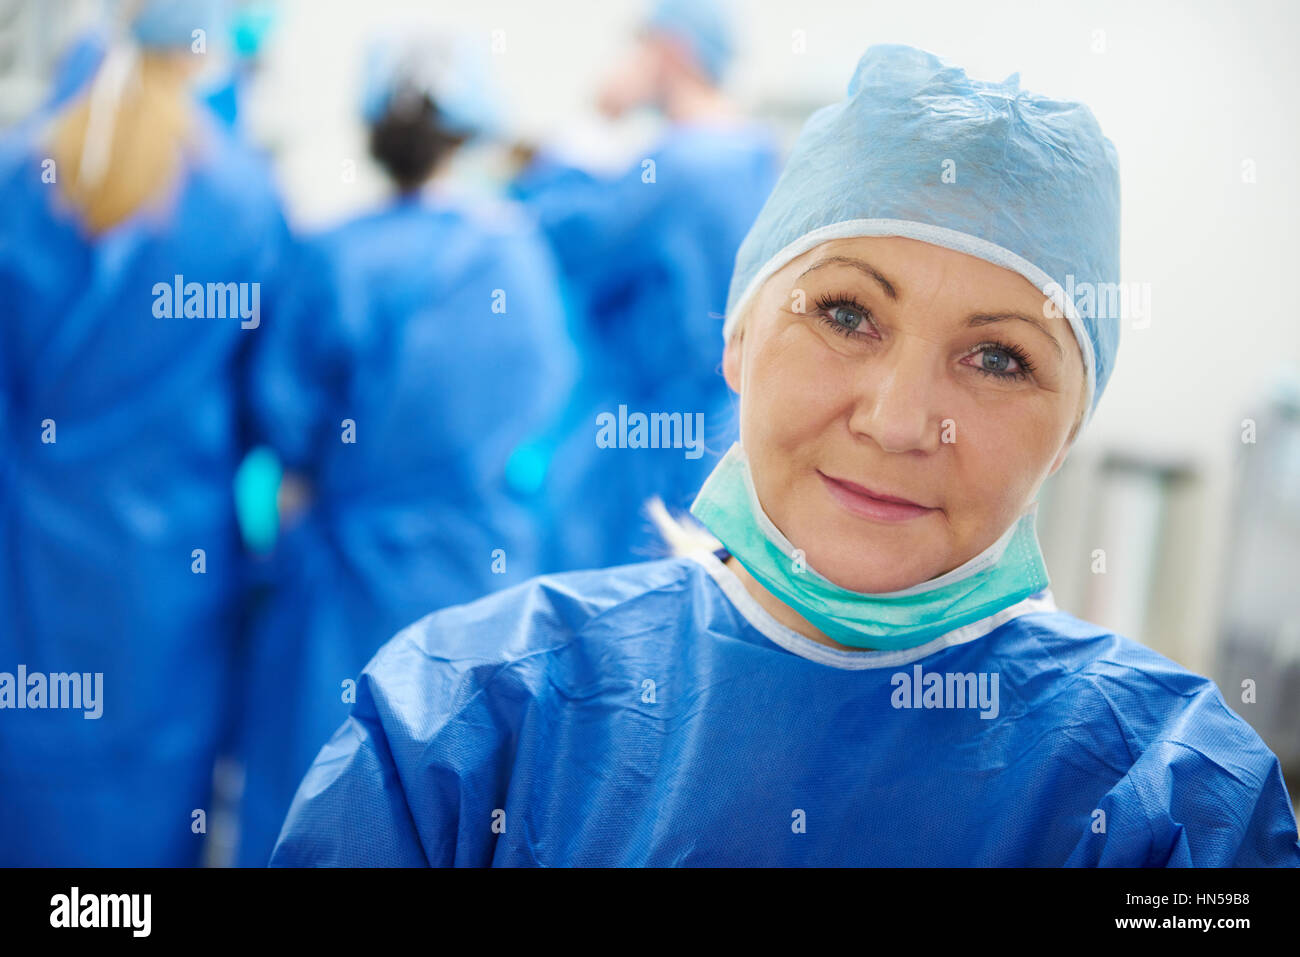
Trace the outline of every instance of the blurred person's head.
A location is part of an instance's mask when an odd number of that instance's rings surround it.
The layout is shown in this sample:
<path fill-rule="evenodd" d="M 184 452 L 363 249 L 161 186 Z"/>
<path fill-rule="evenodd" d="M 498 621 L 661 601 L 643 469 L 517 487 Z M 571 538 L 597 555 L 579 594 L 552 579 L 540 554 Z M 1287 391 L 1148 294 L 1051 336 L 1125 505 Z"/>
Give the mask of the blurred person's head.
<path fill-rule="evenodd" d="M 217 43 L 228 34 L 234 12 L 235 0 L 109 0 L 108 13 L 115 26 L 124 27 L 140 48 L 152 51 L 176 51 L 195 48 L 198 43 L 205 51 L 209 42 Z"/>
<path fill-rule="evenodd" d="M 89 85 L 53 117 L 49 133 L 49 148 L 56 167 L 61 194 L 92 233 L 99 234 L 124 221 L 169 191 L 178 180 L 194 128 L 195 108 L 190 81 L 205 63 L 209 40 L 224 36 L 229 10 L 224 0 L 118 0 L 110 5 L 110 45 L 96 73 Z"/>
<path fill-rule="evenodd" d="M 719 88 L 734 51 L 728 12 L 722 0 L 656 0 L 642 25 L 629 51 L 620 58 L 620 64 L 606 79 L 598 95 L 598 107 L 608 116 L 615 118 L 640 107 L 654 108 L 673 118 L 686 118 L 712 104 L 720 97 Z"/>
<path fill-rule="evenodd" d="M 466 141 L 467 135 L 450 130 L 444 125 L 438 106 L 427 93 L 407 91 L 393 97 L 377 120 L 369 126 L 369 148 L 372 156 L 384 170 L 399 193 L 417 192 L 453 152 Z"/>
<path fill-rule="evenodd" d="M 499 110 L 491 92 L 485 52 L 466 38 L 430 32 L 416 26 L 377 34 L 368 44 L 362 81 L 361 110 L 369 132 L 369 147 L 372 156 L 384 169 L 400 193 L 416 192 L 458 148 L 473 138 L 494 133 L 499 123 Z"/>

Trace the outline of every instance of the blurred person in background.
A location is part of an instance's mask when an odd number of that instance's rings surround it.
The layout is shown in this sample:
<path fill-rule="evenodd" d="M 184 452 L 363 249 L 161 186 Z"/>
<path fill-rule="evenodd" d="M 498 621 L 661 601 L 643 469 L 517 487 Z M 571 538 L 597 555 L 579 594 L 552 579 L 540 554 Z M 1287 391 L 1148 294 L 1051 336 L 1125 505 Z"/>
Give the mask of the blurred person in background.
<path fill-rule="evenodd" d="M 113 5 L 117 32 L 90 79 L 40 122 L 24 124 L 0 149 L 0 303 L 0 440 L 0 671 L 24 667 L 32 686 L 7 689 L 25 697 L 26 710 L 6 712 L 0 723 L 0 863 L 93 866 L 191 865 L 201 858 L 216 750 L 230 724 L 241 558 L 231 485 L 242 444 L 238 390 L 242 358 L 259 328 L 286 231 L 269 175 L 262 165 L 196 102 L 191 81 L 202 68 L 206 42 L 226 29 L 223 3 L 147 0 Z M 82 711 L 35 703 L 40 675 L 82 675 Z"/>
<path fill-rule="evenodd" d="M 204 38 L 204 64 L 191 83 L 195 96 L 231 128 L 243 132 L 243 107 L 248 85 L 256 72 L 268 38 L 278 23 L 280 6 L 276 0 L 221 0 L 226 14 L 222 32 Z M 104 17 L 75 39 L 58 58 L 44 105 L 45 110 L 55 110 L 80 93 L 97 72 L 111 44 L 115 20 L 123 6 L 135 0 L 108 0 L 104 5 Z"/>
<path fill-rule="evenodd" d="M 663 548 L 642 507 L 653 496 L 684 509 L 734 435 L 734 408 L 718 372 L 721 355 L 718 333 L 735 252 L 777 175 L 778 149 L 768 130 L 743 115 L 721 86 L 734 47 L 725 5 L 717 0 L 659 0 L 652 8 L 632 48 L 599 93 L 599 108 L 612 119 L 639 109 L 655 110 L 667 124 L 661 139 L 645 159 L 613 179 L 579 170 L 553 149 L 538 149 L 513 184 L 513 191 L 534 210 L 561 263 L 584 375 L 563 418 L 549 438 L 547 493 L 553 515 L 551 569 L 596 567 L 644 558 Z M 597 417 L 607 413 L 619 419 L 620 405 L 629 413 L 676 413 L 681 423 L 679 447 L 612 452 L 597 445 Z M 702 434 L 685 436 L 702 415 Z"/>
<path fill-rule="evenodd" d="M 532 500 L 516 495 L 507 473 L 519 443 L 553 417 L 572 384 L 575 362 L 565 331 L 555 264 L 533 221 L 516 204 L 465 193 L 443 175 L 459 147 L 491 130 L 495 110 L 486 95 L 485 56 L 462 40 L 415 32 L 404 39 L 380 37 L 369 46 L 362 100 L 371 153 L 392 181 L 393 197 L 382 208 L 301 243 L 290 300 L 258 346 L 249 393 L 261 440 L 285 463 L 285 530 L 272 557 L 272 591 L 251 629 L 242 753 L 245 770 L 238 859 L 241 866 L 266 864 L 298 782 L 323 742 L 346 719 L 360 670 L 386 638 L 433 607 L 461 603 L 542 571 L 540 542 Z"/>

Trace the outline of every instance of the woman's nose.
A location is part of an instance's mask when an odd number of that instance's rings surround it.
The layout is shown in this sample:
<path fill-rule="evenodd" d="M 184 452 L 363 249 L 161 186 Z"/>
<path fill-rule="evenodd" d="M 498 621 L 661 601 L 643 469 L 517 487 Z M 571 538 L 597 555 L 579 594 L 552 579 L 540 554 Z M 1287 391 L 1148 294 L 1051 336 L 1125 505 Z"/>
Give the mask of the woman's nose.
<path fill-rule="evenodd" d="M 918 341 L 897 344 L 884 355 L 865 363 L 856 384 L 859 394 L 848 426 L 855 435 L 870 438 L 885 452 L 934 452 L 942 443 L 944 412 L 938 407 L 941 384 L 933 345 Z"/>

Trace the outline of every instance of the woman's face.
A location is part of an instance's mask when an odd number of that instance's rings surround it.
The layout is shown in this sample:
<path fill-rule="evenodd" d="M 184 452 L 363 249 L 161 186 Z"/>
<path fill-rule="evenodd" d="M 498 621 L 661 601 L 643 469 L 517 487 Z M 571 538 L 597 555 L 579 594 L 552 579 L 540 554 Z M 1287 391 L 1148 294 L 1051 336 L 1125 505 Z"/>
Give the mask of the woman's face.
<path fill-rule="evenodd" d="M 1017 273 L 948 249 L 901 237 L 869 237 L 828 241 L 790 263 L 764 283 L 725 355 L 724 374 L 741 401 L 741 440 L 750 460 L 756 490 L 766 513 L 814 569 L 842 587 L 871 594 L 907 588 L 952 570 L 993 544 L 1025 510 L 1041 484 L 1062 463 L 1085 397 L 1082 355 L 1065 319 L 1047 307 L 1048 299 Z M 910 506 L 881 502 L 863 490 L 916 503 Z"/>

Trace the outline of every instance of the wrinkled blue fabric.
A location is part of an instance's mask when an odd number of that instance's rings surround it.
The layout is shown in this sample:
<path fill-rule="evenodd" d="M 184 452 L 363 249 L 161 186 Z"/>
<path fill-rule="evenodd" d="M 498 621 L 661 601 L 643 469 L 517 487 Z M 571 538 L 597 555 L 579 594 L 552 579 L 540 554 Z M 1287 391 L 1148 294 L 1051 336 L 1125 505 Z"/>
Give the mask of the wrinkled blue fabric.
<path fill-rule="evenodd" d="M 314 487 L 314 500 L 300 521 L 283 531 L 268 576 L 275 590 L 255 615 L 246 674 L 248 705 L 241 747 L 246 768 L 239 863 L 265 865 L 297 784 L 322 742 L 346 716 L 345 685 L 393 632 L 436 607 L 458 603 L 528 578 L 542 569 L 536 503 L 514 498 L 504 479 L 514 447 L 551 417 L 571 384 L 574 360 L 564 333 L 552 256 L 533 225 L 516 206 L 481 208 L 443 198 L 402 201 L 310 240 L 302 249 L 291 296 L 259 345 L 252 369 L 250 396 L 262 439 Z M 345 418 L 355 423 L 355 444 L 341 442 Z M 504 313 L 493 312 L 494 291 L 504 291 Z"/>
<path fill-rule="evenodd" d="M 845 100 L 814 112 L 797 138 L 786 167 L 738 253 L 726 308 L 728 334 L 763 277 L 807 250 L 792 245 L 808 235 L 846 223 L 885 220 L 893 225 L 849 229 L 844 235 L 904 235 L 952 248 L 1021 272 L 1037 285 L 1045 276 L 1030 276 L 1029 264 L 1061 287 L 1081 313 L 1080 350 L 1094 355 L 1091 413 L 1112 372 L 1121 322 L 1107 299 L 1087 297 L 1120 281 L 1120 191 L 1117 152 L 1086 105 L 1044 97 L 1020 89 L 1018 73 L 997 84 L 970 79 L 963 70 L 930 53 L 898 44 L 869 46 L 857 66 Z M 998 261 L 989 249 L 970 246 L 970 236 L 1020 257 L 1023 262 Z M 939 227 L 962 235 L 927 235 L 923 227 Z"/>
<path fill-rule="evenodd" d="M 778 150 L 767 130 L 752 126 L 725 128 L 701 124 L 673 127 L 646 160 L 614 180 L 589 175 L 546 155 L 514 183 L 514 191 L 534 210 L 561 264 L 584 376 L 562 420 L 549 434 L 551 457 L 546 496 L 553 505 L 551 570 L 566 570 L 611 565 L 661 554 L 661 541 L 640 507 L 655 495 L 684 512 L 708 474 L 736 437 L 735 405 L 721 373 L 721 317 L 737 248 L 777 176 Z M 598 414 L 617 415 L 621 404 L 630 412 L 704 415 L 704 452 L 699 458 L 687 458 L 683 449 L 613 449 L 596 447 Z"/>
<path fill-rule="evenodd" d="M 241 557 L 231 485 L 241 450 L 238 384 L 241 356 L 259 330 L 242 329 L 239 319 L 155 318 L 153 286 L 182 274 L 187 282 L 261 282 L 263 312 L 268 310 L 285 229 L 265 166 L 200 113 L 200 151 L 178 183 L 173 213 L 161 223 L 144 211 L 91 243 L 58 204 L 56 187 L 40 180 L 45 151 L 27 137 L 0 146 L 0 343 L 0 671 L 103 673 L 103 716 L 89 721 L 77 710 L 5 711 L 0 716 L 0 864 L 85 866 L 186 865 L 198 862 L 203 835 L 192 830 L 194 809 L 209 810 L 213 757 L 230 723 Z M 55 443 L 42 443 L 42 421 L 55 420 Z M 206 573 L 192 573 L 194 549 L 204 549 Z"/>
<path fill-rule="evenodd" d="M 1131 866 L 1300 865 L 1296 825 L 1277 759 L 1209 682 L 1138 644 L 1056 611 L 1016 617 L 982 637 L 899 664 L 899 653 L 860 653 L 881 663 L 864 671 L 838 668 L 787 651 L 753 627 L 700 564 L 684 557 L 600 571 L 553 575 L 425 618 L 395 636 L 365 668 L 352 714 L 322 749 L 298 791 L 272 859 L 272 865 L 420 866 L 427 865 L 632 865 Z M 894 708 L 895 674 L 998 672 L 1000 709 L 991 719 L 972 709 Z"/>

